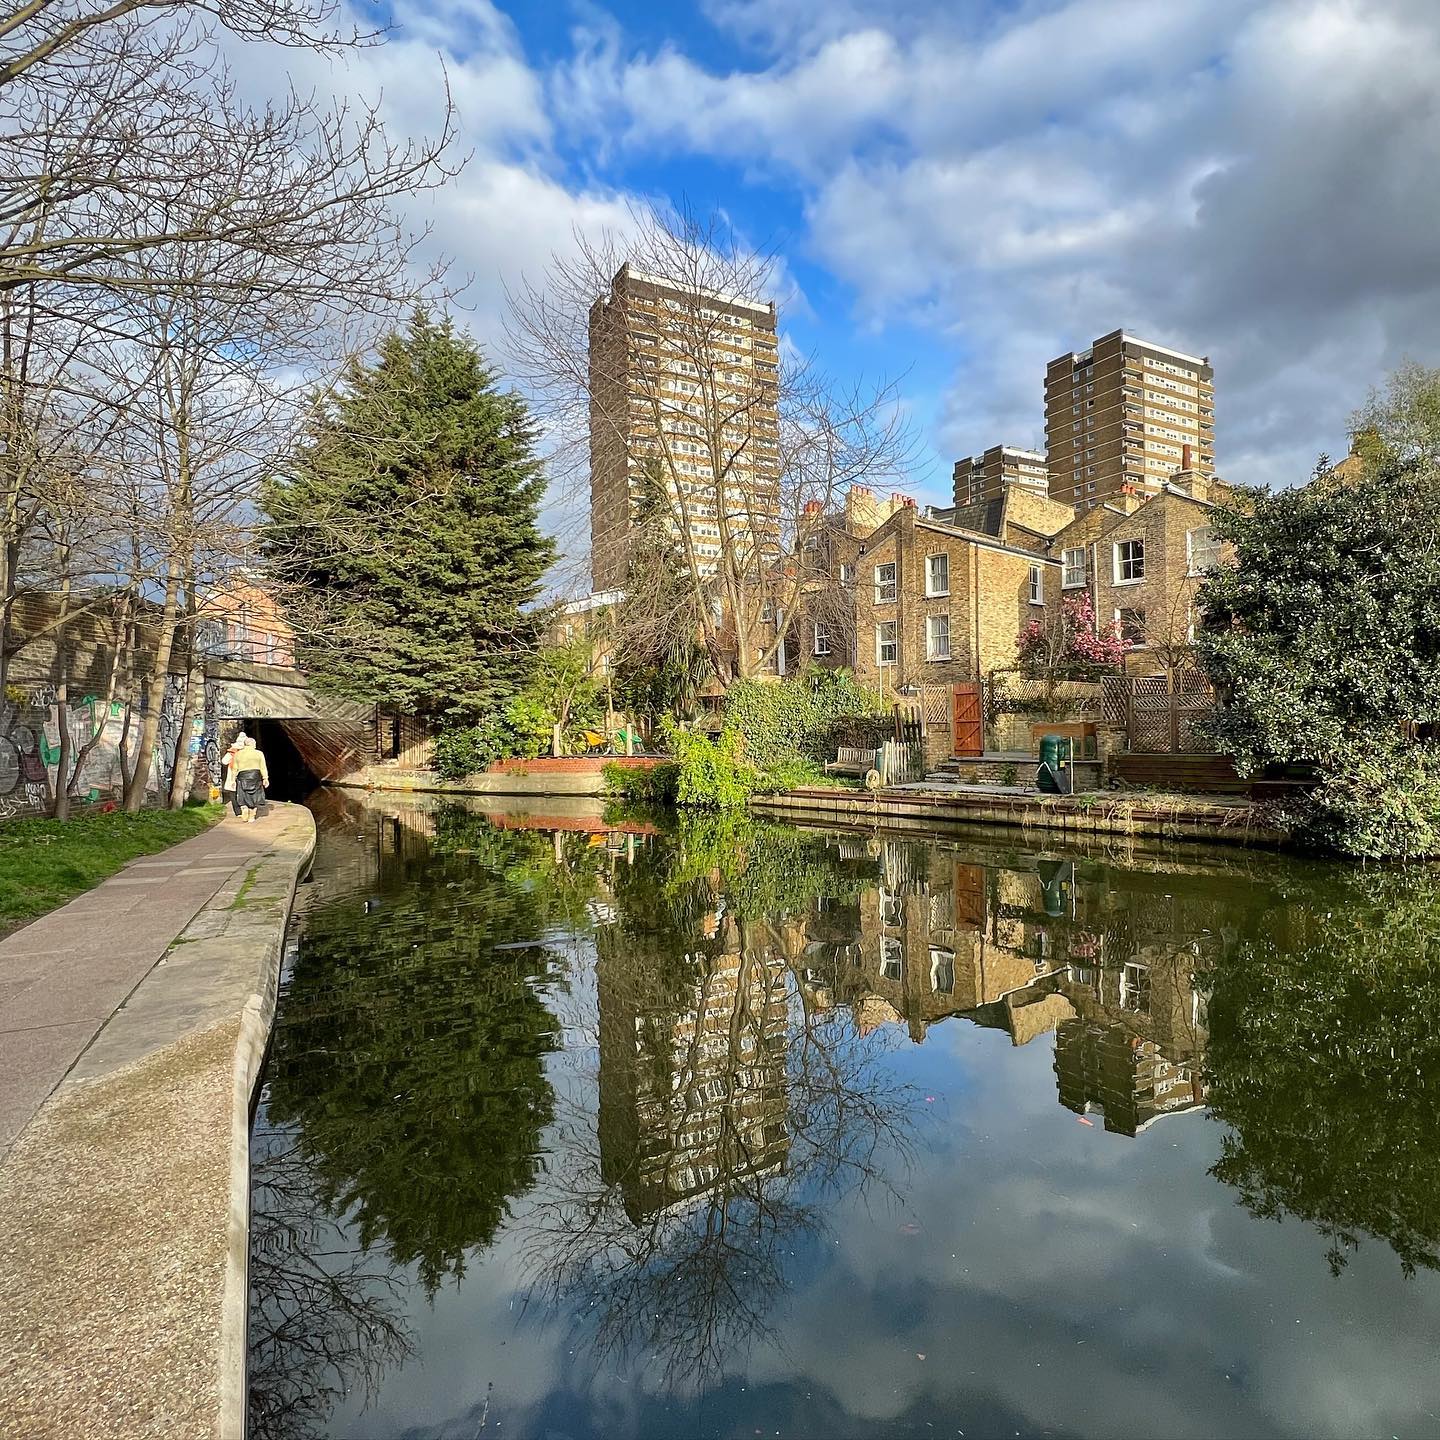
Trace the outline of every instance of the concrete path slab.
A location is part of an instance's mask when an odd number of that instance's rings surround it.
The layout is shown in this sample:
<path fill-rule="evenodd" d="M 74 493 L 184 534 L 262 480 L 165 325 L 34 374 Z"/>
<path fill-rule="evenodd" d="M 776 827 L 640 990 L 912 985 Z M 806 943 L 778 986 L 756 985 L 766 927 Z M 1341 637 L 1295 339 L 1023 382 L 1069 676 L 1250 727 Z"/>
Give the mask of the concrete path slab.
<path fill-rule="evenodd" d="M 0 1160 L 101 1029 L 196 914 L 235 874 L 267 849 L 284 822 L 284 807 L 271 807 L 266 818 L 250 826 L 228 815 L 205 833 L 185 841 L 161 855 L 134 861 L 101 885 L 0 941 Z"/>

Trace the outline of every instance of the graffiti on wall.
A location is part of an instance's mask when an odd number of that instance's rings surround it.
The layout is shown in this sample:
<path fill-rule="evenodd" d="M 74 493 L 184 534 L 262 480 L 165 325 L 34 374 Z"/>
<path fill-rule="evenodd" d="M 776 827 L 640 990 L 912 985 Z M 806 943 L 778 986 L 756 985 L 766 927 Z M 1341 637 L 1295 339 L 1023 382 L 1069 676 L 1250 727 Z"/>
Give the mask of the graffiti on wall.
<path fill-rule="evenodd" d="M 52 685 L 26 689 L 10 686 L 0 708 L 0 818 L 49 813 L 58 784 L 61 741 L 59 708 Z M 82 804 L 120 800 L 124 784 L 120 761 L 120 743 L 124 728 L 124 707 L 91 695 L 69 706 L 66 718 L 72 766 L 93 737 L 95 743 L 69 778 L 69 794 Z M 147 791 L 157 790 L 162 782 L 158 758 L 147 783 Z M 130 744 L 134 743 L 137 724 L 132 720 Z"/>

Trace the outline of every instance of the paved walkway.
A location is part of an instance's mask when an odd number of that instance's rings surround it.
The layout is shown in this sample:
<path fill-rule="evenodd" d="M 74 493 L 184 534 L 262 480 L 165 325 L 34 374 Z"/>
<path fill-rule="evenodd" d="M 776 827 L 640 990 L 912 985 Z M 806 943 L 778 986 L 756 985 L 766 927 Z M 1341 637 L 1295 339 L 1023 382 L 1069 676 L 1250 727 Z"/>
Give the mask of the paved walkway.
<path fill-rule="evenodd" d="M 232 875 L 267 847 L 284 824 L 285 808 L 271 806 L 265 819 L 248 826 L 228 814 L 211 829 L 168 850 L 132 861 L 113 877 L 0 942 L 0 1159 L 111 1017 L 190 921 Z"/>

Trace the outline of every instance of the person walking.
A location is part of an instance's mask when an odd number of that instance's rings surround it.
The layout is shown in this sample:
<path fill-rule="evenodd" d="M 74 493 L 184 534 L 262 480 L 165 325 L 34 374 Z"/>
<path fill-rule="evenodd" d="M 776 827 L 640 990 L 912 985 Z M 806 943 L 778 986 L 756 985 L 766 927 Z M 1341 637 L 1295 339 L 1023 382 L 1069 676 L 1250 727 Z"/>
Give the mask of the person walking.
<path fill-rule="evenodd" d="M 234 815 L 238 818 L 241 814 L 241 804 L 236 785 L 236 776 L 235 757 L 240 750 L 250 747 L 251 741 L 242 727 L 222 759 L 222 796 L 228 794 Z"/>
<path fill-rule="evenodd" d="M 266 758 L 255 742 L 247 738 L 246 748 L 237 750 L 233 759 L 237 802 L 245 809 L 244 819 L 246 823 L 255 823 L 258 808 L 265 800 L 265 789 L 269 784 Z"/>

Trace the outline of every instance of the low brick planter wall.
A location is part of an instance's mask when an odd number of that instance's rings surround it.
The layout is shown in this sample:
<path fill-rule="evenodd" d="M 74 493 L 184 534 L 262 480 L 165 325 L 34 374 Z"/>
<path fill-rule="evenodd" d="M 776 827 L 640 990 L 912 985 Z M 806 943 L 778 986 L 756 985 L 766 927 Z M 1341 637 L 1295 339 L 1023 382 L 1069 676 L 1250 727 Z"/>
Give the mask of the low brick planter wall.
<path fill-rule="evenodd" d="M 609 765 L 637 769 L 650 769 L 669 760 L 664 756 L 602 756 L 546 757 L 531 759 L 507 759 L 492 765 L 485 774 L 509 774 L 520 773 L 536 775 L 553 774 L 602 774 L 605 767 Z"/>
<path fill-rule="evenodd" d="M 604 769 L 611 764 L 634 769 L 648 769 L 667 762 L 668 756 L 578 756 L 571 757 L 505 760 L 485 771 L 456 780 L 444 780 L 433 771 L 405 769 L 377 764 L 330 783 L 346 788 L 382 791 L 533 796 L 552 795 L 579 795 L 598 796 L 604 794 Z"/>

